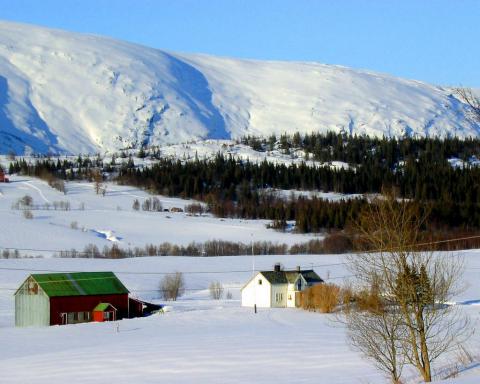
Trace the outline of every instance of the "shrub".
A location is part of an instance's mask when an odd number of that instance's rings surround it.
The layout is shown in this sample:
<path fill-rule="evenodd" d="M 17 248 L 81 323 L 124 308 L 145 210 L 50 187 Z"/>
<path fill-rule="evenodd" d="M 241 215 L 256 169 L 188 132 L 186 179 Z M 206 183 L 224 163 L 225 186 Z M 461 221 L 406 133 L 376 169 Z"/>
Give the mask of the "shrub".
<path fill-rule="evenodd" d="M 384 308 L 384 304 L 382 299 L 379 294 L 378 289 L 373 287 L 371 288 L 362 290 L 356 293 L 354 300 L 358 309 L 362 311 L 368 311 L 374 313 L 379 313 L 383 312 Z"/>
<path fill-rule="evenodd" d="M 322 254 L 324 253 L 323 242 L 324 241 L 316 239 L 303 243 L 299 243 L 295 244 L 290 247 L 290 254 Z"/>
<path fill-rule="evenodd" d="M 169 274 L 164 277 L 160 283 L 160 293 L 162 297 L 166 300 L 171 300 L 176 301 L 179 296 L 183 295 L 185 289 L 184 287 L 185 285 L 182 273 L 180 272 L 176 272 L 173 274 Z"/>
<path fill-rule="evenodd" d="M 24 195 L 23 197 L 19 199 L 20 206 L 21 205 L 25 207 L 29 207 L 33 205 L 33 198 L 29 195 Z"/>
<path fill-rule="evenodd" d="M 350 285 L 348 285 L 341 288 L 341 302 L 343 305 L 343 309 L 347 312 L 349 312 L 353 303 L 355 302 L 355 293 L 353 289 Z"/>
<path fill-rule="evenodd" d="M 160 201 L 157 197 L 152 197 L 154 198 L 148 198 L 144 200 L 141 206 L 143 211 L 152 211 L 159 212 L 163 209 L 162 205 Z M 136 208 L 140 206 L 138 200 L 135 200 L 132 208 L 135 210 L 139 210 Z"/>
<path fill-rule="evenodd" d="M 270 229 L 274 229 L 275 230 L 284 232 L 287 229 L 288 225 L 285 219 L 275 219 L 275 220 L 268 224 L 267 225 L 266 227 Z"/>
<path fill-rule="evenodd" d="M 318 284 L 308 288 L 301 293 L 301 306 L 303 309 L 317 311 L 317 310 L 323 313 L 332 313 L 335 309 L 339 303 L 341 290 L 337 285 L 333 284 Z"/>
<path fill-rule="evenodd" d="M 353 249 L 353 243 L 350 237 L 342 233 L 336 232 L 337 233 L 332 233 L 326 236 L 323 242 L 323 247 L 324 253 L 331 254 L 338 254 L 345 253 Z"/>
<path fill-rule="evenodd" d="M 49 186 L 65 194 L 66 194 L 66 190 L 65 183 L 63 180 L 55 178 L 50 178 L 48 181 Z"/>
<path fill-rule="evenodd" d="M 220 300 L 223 296 L 224 289 L 222 284 L 218 281 L 214 282 L 212 282 L 209 287 L 210 295 L 212 299 L 216 300 Z"/>
<path fill-rule="evenodd" d="M 161 212 L 163 208 L 161 203 L 159 199 L 157 197 L 153 197 L 152 200 L 152 211 Z"/>
<path fill-rule="evenodd" d="M 33 214 L 30 209 L 26 209 L 24 210 L 23 211 L 23 217 L 26 219 L 33 219 Z"/>
<path fill-rule="evenodd" d="M 140 207 L 140 203 L 139 203 L 138 199 L 135 199 L 132 205 L 132 209 L 136 211 L 139 211 Z"/>
<path fill-rule="evenodd" d="M 194 203 L 185 206 L 185 211 L 193 215 L 200 215 L 206 212 L 207 210 L 207 208 L 203 205 L 199 203 Z"/>

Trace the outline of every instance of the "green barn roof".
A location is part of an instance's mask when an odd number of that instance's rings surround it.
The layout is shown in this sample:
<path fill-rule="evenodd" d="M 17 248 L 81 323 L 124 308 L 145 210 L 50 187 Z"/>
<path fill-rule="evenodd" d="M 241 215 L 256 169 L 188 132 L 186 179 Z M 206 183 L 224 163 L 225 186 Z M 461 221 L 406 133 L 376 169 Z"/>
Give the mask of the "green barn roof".
<path fill-rule="evenodd" d="M 38 274 L 31 274 L 32 277 L 39 285 L 49 297 L 70 296 L 101 295 L 114 294 L 125 294 L 130 292 L 120 281 L 113 272 L 76 272 L 74 273 L 60 273 Z"/>

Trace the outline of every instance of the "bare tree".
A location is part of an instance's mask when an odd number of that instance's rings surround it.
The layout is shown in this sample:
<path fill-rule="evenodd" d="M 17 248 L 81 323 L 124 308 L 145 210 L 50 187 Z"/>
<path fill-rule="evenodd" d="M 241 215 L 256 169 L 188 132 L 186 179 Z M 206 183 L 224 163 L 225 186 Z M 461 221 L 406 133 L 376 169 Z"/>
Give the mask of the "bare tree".
<path fill-rule="evenodd" d="M 94 186 L 95 192 L 97 195 L 101 193 L 102 193 L 103 183 L 102 185 L 103 179 L 102 173 L 98 170 L 95 170 L 92 175 L 93 180 L 94 182 Z"/>
<path fill-rule="evenodd" d="M 139 199 L 135 199 L 132 205 L 132 209 L 136 211 L 138 211 L 140 208 L 140 204 L 138 200 Z"/>
<path fill-rule="evenodd" d="M 364 311 L 352 310 L 348 312 L 346 316 L 347 332 L 351 345 L 362 353 L 368 358 L 372 360 L 378 369 L 386 373 L 391 379 L 392 383 L 397 384 L 401 382 L 400 379 L 403 368 L 405 364 L 405 359 L 402 348 L 401 341 L 403 337 L 404 328 L 402 325 L 402 320 L 394 308 L 377 311 L 368 310 Z"/>
<path fill-rule="evenodd" d="M 383 316 L 380 321 L 385 322 L 384 331 L 398 327 L 390 322 L 401 317 L 401 336 L 393 345 L 399 355 L 398 346 L 401 345 L 401 352 L 406 360 L 415 366 L 425 381 L 429 383 L 432 379 L 432 362 L 460 341 L 468 331 L 468 322 L 454 307 L 446 304 L 458 292 L 462 269 L 462 263 L 448 255 L 421 251 L 418 245 L 421 228 L 427 218 L 415 203 L 399 201 L 393 192 L 384 198 L 378 199 L 364 209 L 356 225 L 362 243 L 366 248 L 377 252 L 366 252 L 349 257 L 349 267 L 360 283 L 369 286 L 376 285 L 385 307 L 394 312 L 397 316 Z M 365 321 L 361 316 L 352 316 L 351 321 Z M 363 328 L 360 324 L 357 329 L 364 339 Z M 365 344 L 367 350 L 372 349 Z"/>
<path fill-rule="evenodd" d="M 476 121 L 480 123 L 480 98 L 474 95 L 473 91 L 468 88 L 464 88 L 460 87 L 455 89 L 455 92 L 463 102 L 467 104 L 470 108 L 471 117 Z"/>
<path fill-rule="evenodd" d="M 224 289 L 222 284 L 218 281 L 214 282 L 212 282 L 209 287 L 210 295 L 212 299 L 216 300 L 220 300 L 223 296 Z"/>
<path fill-rule="evenodd" d="M 169 274 L 164 277 L 160 283 L 160 293 L 165 300 L 171 300 L 176 301 L 178 297 L 182 296 L 185 289 L 185 285 L 182 273 L 180 272 L 176 272 L 173 274 Z"/>

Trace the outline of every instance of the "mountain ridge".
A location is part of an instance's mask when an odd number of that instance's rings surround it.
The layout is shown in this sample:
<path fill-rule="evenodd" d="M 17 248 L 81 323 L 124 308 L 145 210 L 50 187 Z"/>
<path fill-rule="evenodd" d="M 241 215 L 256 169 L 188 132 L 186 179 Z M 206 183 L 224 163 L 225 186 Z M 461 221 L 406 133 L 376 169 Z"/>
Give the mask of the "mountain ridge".
<path fill-rule="evenodd" d="M 355 70 L 347 67 L 309 62 L 288 62 L 251 60 L 164 51 L 96 35 L 75 33 L 16 23 L 0 21 L 0 153 L 88 153 L 149 145 L 159 145 L 205 139 L 228 139 L 248 135 L 267 136 L 273 134 L 323 132 L 330 131 L 379 136 L 480 136 L 480 126 L 466 118 L 469 109 L 447 89 L 414 80 L 406 80 L 366 70 Z"/>

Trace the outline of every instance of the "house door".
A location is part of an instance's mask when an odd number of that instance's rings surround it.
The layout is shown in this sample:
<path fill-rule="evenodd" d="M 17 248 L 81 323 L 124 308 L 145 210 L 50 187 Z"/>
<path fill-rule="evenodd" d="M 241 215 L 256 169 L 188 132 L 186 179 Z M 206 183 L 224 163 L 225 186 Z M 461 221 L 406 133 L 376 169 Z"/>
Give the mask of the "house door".
<path fill-rule="evenodd" d="M 296 291 L 298 292 L 295 292 L 295 307 L 300 307 L 301 301 L 300 297 L 301 293 L 301 292 Z"/>

